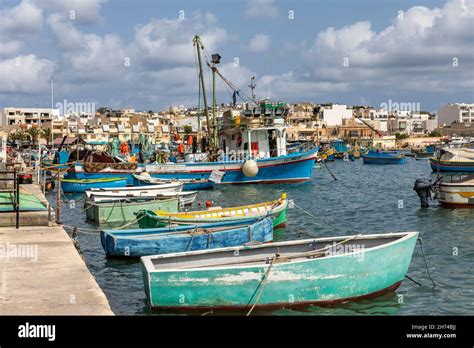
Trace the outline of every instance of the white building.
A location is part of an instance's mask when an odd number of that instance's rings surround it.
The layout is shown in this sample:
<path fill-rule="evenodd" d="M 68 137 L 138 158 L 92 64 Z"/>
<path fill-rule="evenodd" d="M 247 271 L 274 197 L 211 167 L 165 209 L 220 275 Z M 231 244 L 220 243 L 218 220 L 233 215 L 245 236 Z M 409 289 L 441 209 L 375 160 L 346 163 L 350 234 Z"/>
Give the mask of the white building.
<path fill-rule="evenodd" d="M 323 106 L 322 113 L 322 120 L 326 122 L 328 126 L 335 126 L 342 125 L 342 120 L 348 118 L 352 118 L 352 108 L 348 108 L 346 105 L 334 104 L 330 106 Z"/>
<path fill-rule="evenodd" d="M 467 123 L 474 122 L 474 104 L 458 103 L 448 104 L 440 109 L 438 112 L 438 125 L 442 125 L 449 126 L 454 122 L 461 123 Z"/>
<path fill-rule="evenodd" d="M 0 124 L 1 126 L 8 125 L 17 125 L 21 124 L 42 126 L 46 122 L 50 122 L 51 120 L 59 117 L 59 109 L 41 108 L 32 108 L 10 107 L 6 107 L 3 111 Z"/>

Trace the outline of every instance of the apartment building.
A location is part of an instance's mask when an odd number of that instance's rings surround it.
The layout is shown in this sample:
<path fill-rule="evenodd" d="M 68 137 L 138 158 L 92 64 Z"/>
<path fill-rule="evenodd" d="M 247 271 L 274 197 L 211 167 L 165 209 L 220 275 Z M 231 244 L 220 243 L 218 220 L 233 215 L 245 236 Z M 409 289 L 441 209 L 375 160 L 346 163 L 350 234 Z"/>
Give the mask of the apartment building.
<path fill-rule="evenodd" d="M 438 114 L 438 125 L 443 126 L 448 126 L 455 122 L 458 123 L 469 123 L 474 122 L 474 104 L 460 103 L 454 103 L 452 104 L 448 104 L 439 109 Z"/>
<path fill-rule="evenodd" d="M 59 109 L 41 108 L 33 108 L 11 107 L 5 107 L 3 111 L 0 124 L 1 126 L 12 125 L 21 125 L 19 124 L 27 125 L 28 128 L 34 125 L 38 126 L 43 127 L 45 123 L 59 117 Z"/>

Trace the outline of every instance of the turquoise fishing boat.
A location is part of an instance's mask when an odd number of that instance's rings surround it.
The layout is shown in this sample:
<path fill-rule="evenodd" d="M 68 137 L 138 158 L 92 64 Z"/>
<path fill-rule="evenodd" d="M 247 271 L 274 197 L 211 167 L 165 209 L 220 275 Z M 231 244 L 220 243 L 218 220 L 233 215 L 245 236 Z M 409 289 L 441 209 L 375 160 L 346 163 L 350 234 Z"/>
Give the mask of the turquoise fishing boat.
<path fill-rule="evenodd" d="M 86 216 L 88 220 L 100 224 L 124 222 L 122 223 L 130 222 L 136 219 L 135 213 L 140 210 L 145 209 L 151 209 L 162 210 L 172 212 L 178 212 L 179 198 L 175 197 L 167 199 L 150 199 L 146 198 L 129 198 L 107 202 L 102 202 L 98 203 L 89 201 L 85 203 Z"/>
<path fill-rule="evenodd" d="M 127 186 L 127 180 L 122 178 L 99 178 L 95 179 L 61 179 L 61 187 L 64 193 L 73 193 L 84 192 L 87 190 L 94 188 L 119 188 Z"/>
<path fill-rule="evenodd" d="M 370 150 L 367 154 L 363 155 L 363 162 L 366 164 L 378 164 L 382 165 L 393 164 L 406 164 L 406 157 L 402 154 L 395 151 Z"/>
<path fill-rule="evenodd" d="M 151 307 L 163 310 L 188 310 L 192 309 L 207 310 L 221 309 L 232 310 L 248 310 L 253 307 L 270 308 L 313 305 L 328 305 L 360 299 L 374 297 L 397 289 L 404 279 L 409 267 L 417 238 L 418 232 L 395 233 L 334 237 L 270 243 L 256 246 L 243 246 L 163 255 L 143 256 L 141 260 L 146 296 Z"/>
<path fill-rule="evenodd" d="M 137 218 L 140 228 L 149 228 L 162 227 L 171 224 L 187 224 L 212 223 L 229 221 L 244 220 L 251 218 L 262 218 L 267 216 L 272 218 L 274 228 L 284 226 L 286 222 L 286 211 L 288 203 L 285 192 L 279 199 L 272 201 L 242 206 L 232 207 L 227 208 L 215 207 L 206 210 L 172 213 L 158 210 L 154 211 L 148 210 L 144 210 L 137 212 Z"/>
<path fill-rule="evenodd" d="M 236 246 L 268 242 L 273 240 L 273 231 L 272 220 L 269 218 L 265 218 L 258 221 L 252 221 L 251 224 L 239 222 L 224 222 L 211 224 L 193 225 L 151 229 L 117 230 L 105 230 L 101 231 L 101 242 L 107 256 L 118 257 L 137 257 L 149 255 L 173 253 Z"/>

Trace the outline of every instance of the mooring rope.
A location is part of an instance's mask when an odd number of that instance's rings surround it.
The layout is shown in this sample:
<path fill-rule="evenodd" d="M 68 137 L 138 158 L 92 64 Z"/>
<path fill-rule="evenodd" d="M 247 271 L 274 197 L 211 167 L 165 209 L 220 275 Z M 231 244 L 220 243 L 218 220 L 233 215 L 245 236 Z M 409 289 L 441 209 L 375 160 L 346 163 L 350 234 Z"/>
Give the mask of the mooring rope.
<path fill-rule="evenodd" d="M 422 242 L 422 238 L 420 237 L 419 236 L 418 241 L 420 245 L 421 250 L 425 265 L 427 272 L 431 281 L 433 285 L 433 287 L 434 289 L 436 285 L 431 275 L 426 259 L 424 251 Z"/>
<path fill-rule="evenodd" d="M 264 288 L 267 283 L 267 280 L 273 265 L 275 261 L 279 256 L 279 254 L 275 254 L 271 261 L 269 266 L 264 276 L 259 285 L 260 289 L 256 299 L 254 303 L 250 309 L 247 313 L 246 316 L 250 316 L 255 307 L 258 303 Z"/>
<path fill-rule="evenodd" d="M 293 206 L 302 211 L 316 220 L 318 219 L 317 217 L 303 208 L 297 205 L 293 202 Z M 322 228 L 323 226 L 315 222 L 310 222 L 313 224 L 318 227 Z"/>

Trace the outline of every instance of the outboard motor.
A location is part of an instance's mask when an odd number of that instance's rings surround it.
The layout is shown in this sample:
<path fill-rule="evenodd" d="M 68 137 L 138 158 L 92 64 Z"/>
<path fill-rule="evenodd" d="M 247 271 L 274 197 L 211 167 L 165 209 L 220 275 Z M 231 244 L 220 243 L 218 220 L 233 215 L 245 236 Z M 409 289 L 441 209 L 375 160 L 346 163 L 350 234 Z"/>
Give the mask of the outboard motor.
<path fill-rule="evenodd" d="M 433 183 L 428 179 L 416 179 L 413 190 L 415 190 L 420 199 L 422 208 L 428 208 L 429 206 L 428 201 L 433 199 L 433 194 L 435 194 L 439 186 L 443 179 L 442 177 L 438 177 Z"/>

